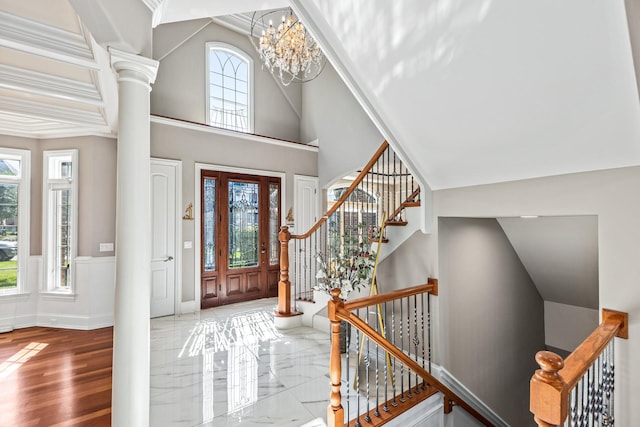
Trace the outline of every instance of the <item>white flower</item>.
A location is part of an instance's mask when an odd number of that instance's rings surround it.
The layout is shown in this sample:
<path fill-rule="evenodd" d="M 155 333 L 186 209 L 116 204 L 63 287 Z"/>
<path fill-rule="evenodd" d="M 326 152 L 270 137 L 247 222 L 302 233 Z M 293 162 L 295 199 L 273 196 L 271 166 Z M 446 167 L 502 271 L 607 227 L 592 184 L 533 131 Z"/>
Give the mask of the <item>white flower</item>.
<path fill-rule="evenodd" d="M 315 290 L 320 290 L 330 294 L 331 289 L 338 288 L 341 290 L 340 298 L 346 299 L 349 293 L 360 288 L 370 284 L 375 264 L 375 254 L 371 255 L 358 254 L 350 256 L 346 256 L 342 251 L 333 258 L 329 258 L 328 264 L 325 258 L 325 254 L 319 253 L 316 258 L 317 262 L 316 283 Z"/>

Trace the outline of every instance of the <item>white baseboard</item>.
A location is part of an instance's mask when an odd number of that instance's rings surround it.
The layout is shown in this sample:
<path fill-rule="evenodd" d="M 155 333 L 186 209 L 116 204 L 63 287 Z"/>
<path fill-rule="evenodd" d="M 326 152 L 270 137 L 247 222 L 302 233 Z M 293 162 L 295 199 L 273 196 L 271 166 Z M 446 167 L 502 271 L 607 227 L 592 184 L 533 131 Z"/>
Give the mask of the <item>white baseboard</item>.
<path fill-rule="evenodd" d="M 36 322 L 36 326 L 67 329 L 84 330 L 90 330 L 104 327 L 113 326 L 113 313 L 105 314 L 94 316 L 85 316 L 54 313 L 39 313 Z"/>
<path fill-rule="evenodd" d="M 24 314 L 26 315 L 21 315 L 5 317 L 0 318 L 0 332 L 9 332 L 10 330 L 36 326 L 36 316 L 31 314 Z"/>
<path fill-rule="evenodd" d="M 180 308 L 180 313 L 178 314 L 183 314 L 194 313 L 197 311 L 198 307 L 195 300 L 190 301 L 182 302 L 181 301 Z"/>
<path fill-rule="evenodd" d="M 414 406 L 393 419 L 392 425 L 414 427 L 444 427 L 444 415 L 442 394 L 437 393 L 419 404 Z"/>
<path fill-rule="evenodd" d="M 93 315 L 88 318 L 87 324 L 89 330 L 102 328 L 106 327 L 110 327 L 114 325 L 114 313 L 106 313 L 99 315 Z"/>

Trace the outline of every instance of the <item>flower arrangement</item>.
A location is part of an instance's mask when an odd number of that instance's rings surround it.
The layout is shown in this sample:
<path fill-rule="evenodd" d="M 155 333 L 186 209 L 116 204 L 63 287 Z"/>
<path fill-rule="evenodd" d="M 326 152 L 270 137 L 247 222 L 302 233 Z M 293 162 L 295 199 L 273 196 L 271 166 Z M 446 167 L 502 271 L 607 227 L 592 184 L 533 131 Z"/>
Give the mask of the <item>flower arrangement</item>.
<path fill-rule="evenodd" d="M 375 254 L 366 254 L 362 253 L 349 256 L 345 255 L 343 251 L 340 251 L 335 258 L 327 262 L 325 255 L 321 253 L 317 254 L 318 270 L 316 276 L 317 282 L 313 289 L 323 291 L 329 294 L 331 289 L 338 288 L 341 290 L 340 299 L 346 299 L 350 292 L 354 291 L 371 284 L 375 262 Z"/>

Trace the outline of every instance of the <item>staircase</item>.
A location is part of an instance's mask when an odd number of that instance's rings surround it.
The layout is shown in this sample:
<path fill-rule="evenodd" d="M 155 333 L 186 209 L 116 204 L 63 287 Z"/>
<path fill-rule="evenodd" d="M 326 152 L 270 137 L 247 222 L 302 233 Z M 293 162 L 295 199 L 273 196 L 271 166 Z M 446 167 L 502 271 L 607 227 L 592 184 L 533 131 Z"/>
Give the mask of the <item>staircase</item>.
<path fill-rule="evenodd" d="M 331 386 L 327 416 L 328 427 L 385 425 L 436 427 L 508 426 L 508 424 L 444 369 L 432 364 L 431 298 L 438 295 L 438 281 L 430 278 L 427 284 L 404 288 L 383 294 L 355 295 L 356 299 L 342 300 L 341 289 L 330 289 L 330 297 L 314 291 L 318 253 L 329 263 L 339 261 L 344 252 L 361 256 L 380 251 L 380 259 L 385 258 L 421 226 L 420 189 L 408 171 L 385 142 L 349 187 L 336 187 L 327 213 L 305 234 L 292 236 L 284 226 L 280 233 L 280 275 L 276 327 L 283 327 L 282 319 L 299 319 L 287 326 L 307 325 L 330 332 L 331 340 L 329 377 Z M 531 411 L 537 424 L 542 427 L 566 425 L 577 426 L 613 425 L 614 368 L 613 337 L 627 338 L 628 322 L 627 314 L 604 309 L 602 324 L 566 361 L 551 352 L 540 352 L 535 356 L 540 368 L 531 379 Z M 384 220 L 384 228 L 377 225 Z"/>
<path fill-rule="evenodd" d="M 455 416 L 454 406 L 472 418 L 471 423 L 458 425 L 495 425 L 451 389 L 432 374 L 430 297 L 437 294 L 437 280 L 431 278 L 427 284 L 380 295 L 367 296 L 368 289 L 363 290 L 362 295 L 352 294 L 346 304 L 339 299 L 340 289 L 331 289 L 331 296 L 315 291 L 318 253 L 327 265 L 337 262 L 342 255 L 365 256 L 380 252 L 379 261 L 387 256 L 423 225 L 424 218 L 419 185 L 402 162 L 385 141 L 354 180 L 331 188 L 328 211 L 307 233 L 292 236 L 286 227 L 282 227 L 279 237 L 281 254 L 278 308 L 276 312 L 276 327 L 312 326 L 333 333 L 331 360 L 332 397 L 328 417 L 329 425 L 381 425 L 387 423 L 398 425 L 442 425 L 444 414 L 450 414 L 448 424 Z M 350 332 L 344 334 L 346 353 L 342 357 L 338 348 L 340 321 L 353 325 Z M 417 409 L 420 415 L 410 415 Z"/>

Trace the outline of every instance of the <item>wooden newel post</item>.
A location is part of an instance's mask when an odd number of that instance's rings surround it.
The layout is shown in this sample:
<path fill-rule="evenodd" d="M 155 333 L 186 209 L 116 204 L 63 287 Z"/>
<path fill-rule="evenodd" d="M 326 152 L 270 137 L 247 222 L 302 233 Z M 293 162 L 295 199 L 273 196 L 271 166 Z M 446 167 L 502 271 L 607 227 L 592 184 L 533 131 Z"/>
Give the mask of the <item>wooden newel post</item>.
<path fill-rule="evenodd" d="M 535 359 L 541 369 L 537 370 L 531 379 L 530 384 L 530 410 L 534 415 L 534 419 L 539 427 L 553 427 L 563 425 L 568 415 L 568 388 L 562 377 L 558 373 L 564 366 L 564 361 L 560 356 L 552 352 L 546 351 L 541 351 L 536 354 Z"/>
<path fill-rule="evenodd" d="M 344 303 L 339 297 L 341 292 L 340 289 L 332 289 L 330 293 L 333 299 L 328 302 L 328 316 L 331 323 L 331 342 L 330 365 L 330 380 L 331 384 L 330 403 L 327 410 L 327 419 L 328 427 L 344 427 L 344 410 L 341 404 L 341 362 L 340 339 L 340 319 L 337 318 L 336 312 L 338 307 L 344 307 Z"/>
<path fill-rule="evenodd" d="M 291 237 L 287 226 L 282 226 L 278 235 L 278 239 L 280 243 L 280 278 L 278 286 L 278 304 L 277 315 L 286 317 L 291 315 L 291 288 L 289 278 L 289 257 L 288 250 Z"/>

